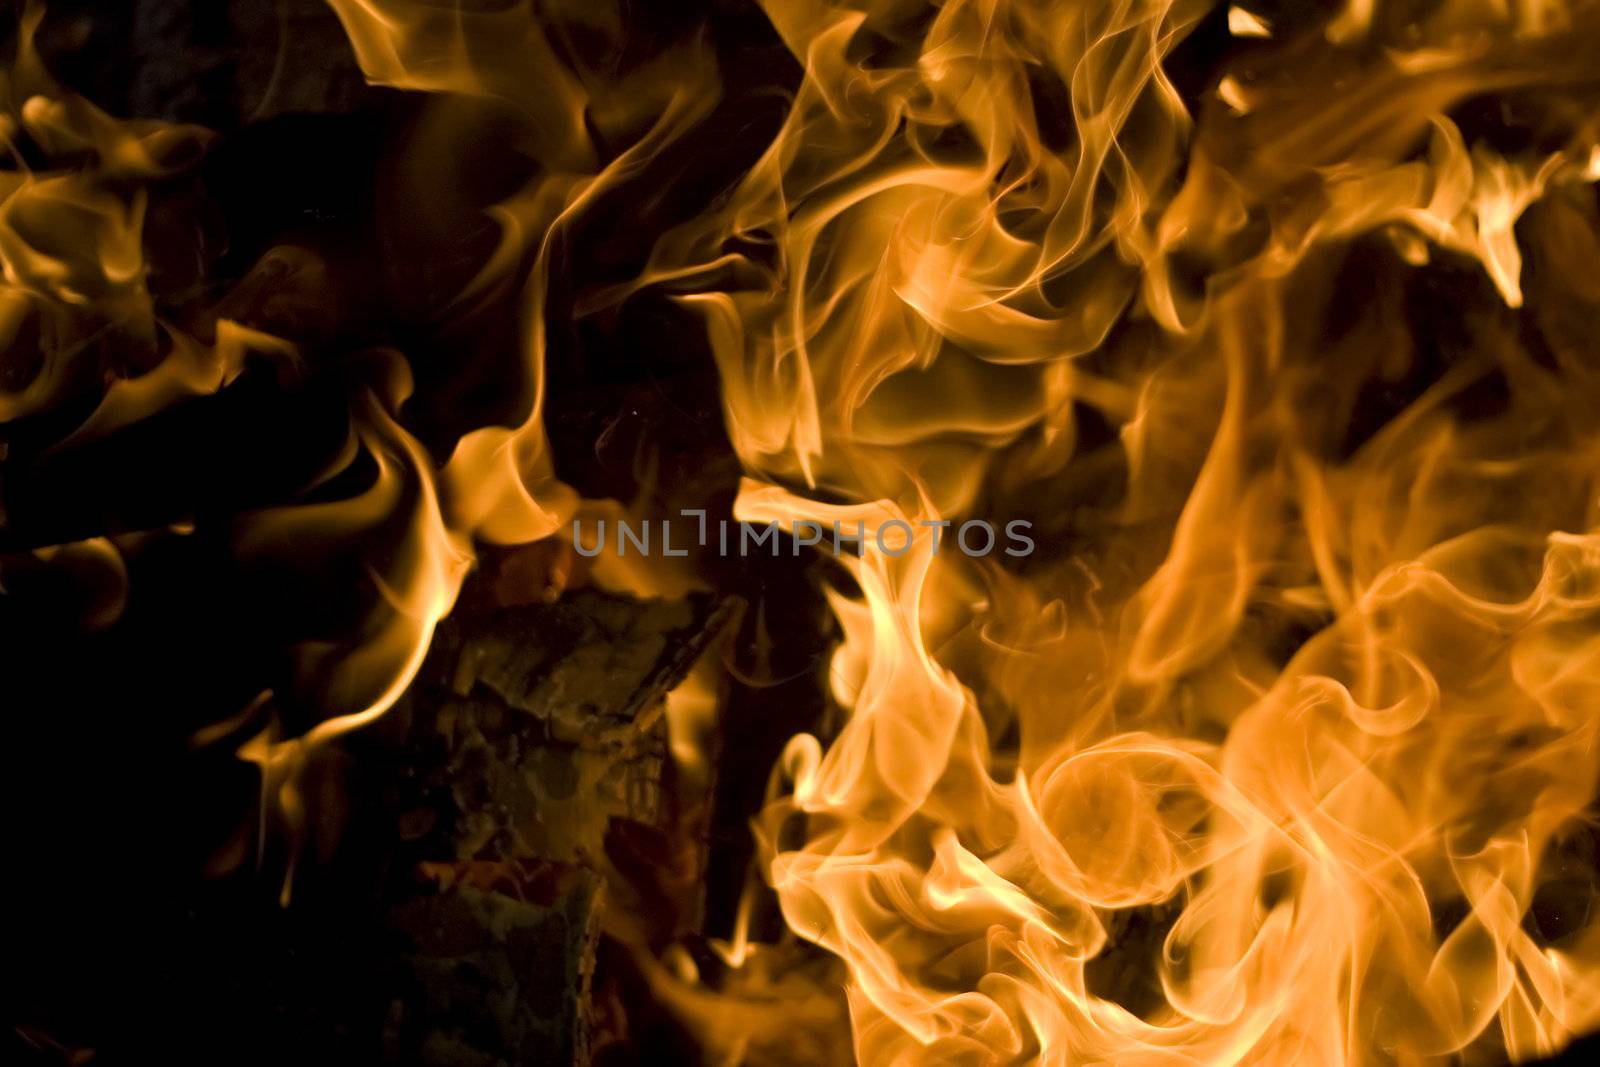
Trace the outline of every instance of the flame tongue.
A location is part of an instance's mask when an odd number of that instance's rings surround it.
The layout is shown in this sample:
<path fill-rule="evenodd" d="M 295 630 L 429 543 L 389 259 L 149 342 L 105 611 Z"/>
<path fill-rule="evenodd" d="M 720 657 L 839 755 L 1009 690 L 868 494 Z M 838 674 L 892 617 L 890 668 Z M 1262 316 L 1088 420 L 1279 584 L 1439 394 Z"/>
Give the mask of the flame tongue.
<path fill-rule="evenodd" d="M 734 511 L 745 522 L 861 526 L 829 601 L 842 634 L 827 680 L 848 719 L 831 739 L 798 736 L 786 747 L 756 826 L 764 874 L 793 933 L 840 961 L 860 1063 L 1362 1064 L 1534 1058 L 1600 1025 L 1600 945 L 1590 815 L 1600 769 L 1600 542 L 1593 323 L 1600 308 L 1594 7 L 1578 3 L 1348 4 L 1313 17 L 1304 5 L 1018 0 L 763 0 L 770 27 L 803 70 L 776 138 L 724 192 L 650 233 L 644 272 L 579 291 L 562 313 L 595 317 L 651 290 L 702 322 L 743 480 Z M 366 354 L 337 471 L 364 455 L 374 474 L 353 496 L 262 510 L 238 524 L 240 558 L 356 558 L 375 600 L 350 640 L 302 647 L 293 681 L 330 717 L 288 741 L 271 726 L 242 746 L 291 825 L 306 820 L 294 779 L 311 748 L 382 715 L 408 684 L 482 541 L 509 545 L 552 536 L 574 515 L 622 514 L 561 484 L 544 426 L 545 360 L 569 241 L 634 196 L 654 165 L 718 137 L 719 53 L 695 37 L 642 60 L 624 46 L 625 8 L 575 3 L 329 0 L 371 82 L 435 95 L 400 185 L 423 209 L 492 127 L 520 168 L 488 212 L 499 239 L 438 316 L 461 334 L 496 300 L 515 306 L 501 389 L 514 413 L 431 454 L 407 420 L 412 374 L 393 352 Z M 231 382 L 253 354 L 296 374 L 298 346 L 223 316 L 203 341 L 156 317 L 142 243 L 150 184 L 193 159 L 198 131 L 114 120 L 51 85 L 32 51 L 29 9 L 0 124 L 19 164 L 0 178 L 1 420 L 42 412 L 93 382 L 83 354 L 104 329 L 133 352 L 67 449 Z M 775 1001 L 825 1028 L 813 973 L 741 928 L 722 956 L 751 1000 L 735 1011 L 696 987 L 688 959 L 646 962 L 649 983 L 732 1057 L 783 1060 L 791 1022 L 752 1006 Z M 83 613 L 97 627 L 117 612 L 128 576 L 110 540 L 41 551 L 33 564 L 77 567 L 107 589 Z M 711 697 L 691 688 L 670 707 L 676 756 L 697 781 Z M 1029 522 L 1037 552 L 964 552 L 963 524 Z M 694 576 L 603 561 L 593 573 L 645 593 L 682 592 Z M 200 741 L 229 736 L 267 707 L 267 696 Z"/>
<path fill-rule="evenodd" d="M 757 823 L 765 873 L 792 931 L 842 960 L 860 1062 L 1363 1063 L 1545 1053 L 1600 1022 L 1600 939 L 1569 905 L 1558 920 L 1538 921 L 1595 790 L 1592 375 L 1583 323 L 1600 303 L 1586 277 L 1600 244 L 1592 189 L 1595 130 L 1569 102 L 1593 96 L 1585 15 L 1464 4 L 1406 24 L 1363 2 L 1324 24 L 1199 2 L 866 4 L 771 0 L 762 7 L 804 73 L 777 139 L 724 198 L 659 235 L 640 278 L 579 296 L 589 315 L 657 286 L 704 320 L 733 445 L 747 472 L 735 511 L 744 521 L 863 525 L 866 549 L 839 561 L 854 587 L 829 597 L 843 634 L 829 681 L 849 720 L 832 740 L 793 739 Z M 530 263 L 517 388 L 531 409 L 519 425 L 467 434 L 435 480 L 426 456 L 379 402 L 362 437 L 386 462 L 371 507 L 389 514 L 402 482 L 415 483 L 404 585 L 391 588 L 392 619 L 349 665 L 351 713 L 321 728 L 331 734 L 383 711 L 454 595 L 470 537 L 510 543 L 549 535 L 582 505 L 557 481 L 540 420 L 549 294 L 562 240 L 644 166 L 698 131 L 718 93 L 708 53 L 692 50 L 615 75 L 568 60 L 568 31 L 615 33 L 605 10 L 335 0 L 368 77 L 385 84 L 510 105 L 536 175 L 494 209 L 502 244 L 460 298 L 467 307 Z M 759 1011 L 716 1015 L 682 965 L 649 969 L 652 985 L 732 1055 L 784 1056 Z M 1460 104 L 1491 93 L 1520 94 L 1539 124 L 1538 149 L 1463 130 Z M 952 551 L 953 526 L 1017 517 L 1050 534 L 1033 559 Z M 771 992 L 782 951 L 750 944 L 743 929 L 724 953 L 749 988 Z M 1195 71 L 1200 43 L 1220 32 L 1244 43 L 1219 69 Z M 641 590 L 680 587 L 666 570 L 626 579 Z"/>
<path fill-rule="evenodd" d="M 930 12 L 772 0 L 768 16 L 807 71 L 781 136 L 724 209 L 660 243 L 657 256 L 758 232 L 778 253 L 764 286 L 694 293 L 723 375 L 730 432 L 750 473 L 736 511 L 746 521 L 906 523 L 918 531 L 912 550 L 843 560 L 860 593 L 832 597 L 843 635 L 831 679 L 850 720 L 827 746 L 803 736 L 789 745 L 761 831 L 768 876 L 792 930 L 843 959 L 860 1062 L 1355 1063 L 1428 1060 L 1453 1054 L 1538 1056 L 1600 1022 L 1598 938 L 1576 914 L 1541 926 L 1555 861 L 1592 804 L 1598 770 L 1588 684 L 1595 497 L 1587 341 L 1559 327 L 1535 351 L 1524 338 L 1597 306 L 1588 282 L 1530 264 L 1587 262 L 1597 247 L 1590 123 L 1552 118 L 1539 149 L 1505 154 L 1464 134 L 1448 110 L 1475 93 L 1591 94 L 1581 55 L 1587 24 L 1551 37 L 1544 15 L 1497 39 L 1441 17 L 1387 41 L 1370 8 L 1352 6 L 1319 42 L 1279 19 L 1234 10 L 1236 35 L 1290 41 L 1223 76 L 1195 131 L 1165 68 L 1204 6 L 947 3 Z M 1063 538 L 1020 566 L 934 550 L 931 522 L 1049 515 Z M 1482 32 L 1500 18 L 1488 7 L 1455 14 Z M 656 263 L 670 277 L 707 269 L 688 260 Z"/>

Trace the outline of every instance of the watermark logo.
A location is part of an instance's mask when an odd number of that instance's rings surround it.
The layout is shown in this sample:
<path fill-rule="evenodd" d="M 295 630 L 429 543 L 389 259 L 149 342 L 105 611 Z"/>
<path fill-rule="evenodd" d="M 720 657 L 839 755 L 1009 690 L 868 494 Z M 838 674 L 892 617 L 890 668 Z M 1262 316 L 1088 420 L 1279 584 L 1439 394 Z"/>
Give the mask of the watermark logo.
<path fill-rule="evenodd" d="M 910 551 L 919 527 L 932 530 L 932 554 L 953 550 L 965 556 L 980 558 L 999 552 L 1012 557 L 1027 557 L 1035 551 L 1036 544 L 1029 534 L 1033 524 L 1025 520 L 1012 520 L 1000 528 L 984 520 L 921 520 L 915 524 L 901 519 L 888 519 L 869 531 L 865 522 L 857 522 L 852 531 L 847 524 L 797 520 L 785 526 L 775 521 L 763 524 L 719 519 L 713 532 L 704 510 L 679 511 L 679 517 L 696 519 L 692 533 L 670 519 L 637 522 L 597 520 L 587 535 L 579 519 L 573 521 L 573 545 L 580 555 L 593 558 L 603 553 L 612 534 L 617 555 L 687 557 L 690 546 L 715 549 L 719 556 L 750 556 L 766 551 L 773 556 L 782 555 L 783 533 L 787 533 L 793 556 L 810 546 L 829 550 L 834 555 L 865 553 L 869 545 L 885 556 L 898 557 Z"/>

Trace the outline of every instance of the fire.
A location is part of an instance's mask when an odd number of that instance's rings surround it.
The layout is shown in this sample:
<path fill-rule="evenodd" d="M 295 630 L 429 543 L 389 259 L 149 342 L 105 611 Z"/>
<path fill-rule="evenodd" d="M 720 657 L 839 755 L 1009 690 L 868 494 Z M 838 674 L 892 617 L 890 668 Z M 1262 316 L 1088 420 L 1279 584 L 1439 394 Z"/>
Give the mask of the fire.
<path fill-rule="evenodd" d="M 757 233 L 775 249 L 765 284 L 683 297 L 704 312 L 723 378 L 730 431 L 750 474 L 737 509 L 741 519 L 919 523 L 1055 511 L 1061 543 L 1021 568 L 936 552 L 931 533 L 900 557 L 869 549 L 844 565 L 855 588 L 832 598 L 844 635 L 833 665 L 833 693 L 851 716 L 835 739 L 795 739 L 760 829 L 769 882 L 793 931 L 843 960 L 859 1062 L 1361 1063 L 1547 1054 L 1600 1022 L 1599 939 L 1581 917 L 1552 931 L 1533 919 L 1565 841 L 1584 832 L 1600 769 L 1586 682 L 1593 642 L 1594 448 L 1578 334 L 1554 351 L 1529 351 L 1508 309 L 1528 307 L 1539 324 L 1595 307 L 1588 285 L 1558 269 L 1595 253 L 1592 120 L 1555 121 L 1542 150 L 1507 154 L 1465 137 L 1449 109 L 1476 92 L 1590 92 L 1573 60 L 1595 29 L 1549 11 L 1460 10 L 1387 38 L 1367 5 L 1351 5 L 1319 42 L 1313 27 L 1217 79 L 1215 101 L 1191 117 L 1165 67 L 1208 10 L 1196 4 L 946 3 L 918 18 L 896 6 L 774 2 L 764 6 L 806 72 L 783 131 L 725 208 L 657 246 L 674 254 Z M 1448 328 L 1408 272 L 1450 253 L 1477 261 L 1463 322 Z M 1234 34 L 1262 38 L 1271 20 L 1233 9 Z M 1425 388 L 1403 385 L 1428 357 L 1449 363 Z M 1419 309 L 1437 334 L 1406 326 Z"/>
<path fill-rule="evenodd" d="M 1600 938 L 1594 884 L 1565 874 L 1589 841 L 1600 768 L 1600 390 L 1589 327 L 1600 308 L 1596 11 L 1584 3 L 1217 4 L 1204 0 L 761 0 L 760 9 L 802 71 L 777 133 L 731 187 L 659 225 L 643 273 L 577 294 L 571 316 L 604 316 L 641 292 L 664 293 L 701 324 L 742 478 L 737 520 L 862 527 L 862 548 L 839 556 L 828 598 L 840 635 L 827 678 L 843 727 L 788 743 L 755 824 L 763 892 L 773 893 L 794 940 L 763 946 L 742 926 L 719 950 L 731 973 L 715 990 L 677 948 L 645 964 L 650 984 L 722 1058 L 760 1062 L 829 1055 L 830 981 L 840 980 L 859 1063 L 1365 1064 L 1535 1059 L 1600 1026 Z M 239 754 L 260 766 L 267 808 L 295 834 L 308 817 L 296 780 L 319 747 L 382 716 L 409 685 L 481 546 L 566 538 L 572 521 L 628 512 L 564 485 L 544 426 L 551 301 L 569 243 L 653 162 L 704 137 L 726 81 L 714 49 L 693 37 L 641 62 L 625 50 L 626 8 L 568 3 L 329 0 L 369 81 L 430 96 L 405 180 L 415 201 L 442 190 L 486 114 L 504 114 L 527 170 L 488 212 L 498 239 L 446 311 L 465 323 L 488 295 L 516 292 L 519 317 L 500 386 L 517 412 L 431 451 L 410 417 L 414 375 L 397 352 L 366 352 L 349 390 L 351 436 L 337 464 L 293 502 L 241 518 L 233 542 L 240 559 L 359 559 L 375 601 L 356 634 L 298 648 L 291 694 L 265 693 L 201 744 L 253 727 Z M 115 120 L 50 83 L 30 45 L 30 8 L 0 125 L 19 163 L 0 180 L 0 334 L 38 333 L 42 365 L 0 397 L 6 421 L 48 409 L 84 381 L 87 340 L 110 323 L 149 364 L 118 369 L 66 448 L 233 381 L 252 357 L 297 373 L 295 344 L 224 317 L 204 329 L 157 320 L 145 281 L 145 186 L 192 163 L 205 131 Z M 687 777 L 703 781 L 716 686 L 698 676 L 668 699 L 672 750 Z M 127 580 L 114 538 L 40 550 L 36 562 L 92 569 L 105 586 L 85 624 L 114 617 Z M 684 593 L 700 580 L 684 563 L 605 558 L 594 579 L 648 595 Z M 1030 523 L 1038 551 L 1011 556 L 949 550 L 967 521 Z M 316 494 L 360 457 L 376 471 L 362 491 L 329 501 Z M 280 697 L 328 712 L 296 734 L 272 714 Z"/>

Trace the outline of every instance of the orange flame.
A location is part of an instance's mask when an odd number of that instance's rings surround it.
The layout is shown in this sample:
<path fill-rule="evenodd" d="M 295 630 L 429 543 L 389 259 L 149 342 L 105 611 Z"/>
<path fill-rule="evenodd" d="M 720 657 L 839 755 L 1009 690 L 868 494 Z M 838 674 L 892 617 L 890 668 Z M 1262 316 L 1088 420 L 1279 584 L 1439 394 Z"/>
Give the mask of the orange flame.
<path fill-rule="evenodd" d="M 1593 91 L 1578 57 L 1599 27 L 1519 8 L 1516 34 L 1495 39 L 1499 8 L 1463 4 L 1373 51 L 1327 44 L 1382 34 L 1369 3 L 1222 76 L 1196 129 L 1164 67 L 1208 5 L 1137 0 L 1113 5 L 953 0 L 919 15 L 901 5 L 772 0 L 763 6 L 806 72 L 783 132 L 723 209 L 662 238 L 647 282 L 708 276 L 727 240 L 769 244 L 772 264 L 743 264 L 757 284 L 682 297 L 703 312 L 723 380 L 729 431 L 750 475 L 736 509 L 743 519 L 915 525 L 912 547 L 842 561 L 859 593 L 832 596 L 844 637 L 833 663 L 833 693 L 851 716 L 834 739 L 795 738 L 760 826 L 767 878 L 793 931 L 844 961 L 857 1057 L 862 1063 L 1415 1063 L 1499 1045 L 1516 1060 L 1547 1053 L 1600 1022 L 1600 934 L 1579 915 L 1556 937 L 1528 918 L 1592 803 L 1600 769 L 1586 673 L 1595 640 L 1593 439 L 1582 340 L 1546 359 L 1524 349 L 1505 310 L 1476 304 L 1455 343 L 1470 352 L 1378 428 L 1354 431 L 1375 380 L 1399 381 L 1421 357 L 1397 299 L 1405 274 L 1440 252 L 1472 257 L 1507 308 L 1536 304 L 1542 322 L 1596 307 L 1592 286 L 1542 273 L 1532 297 L 1524 259 L 1584 263 L 1600 246 L 1591 192 L 1594 124 L 1570 115 L 1545 151 L 1508 154 L 1466 139 L 1448 109 L 1476 92 Z M 1057 544 L 1021 566 L 936 552 L 930 524 L 1008 514 L 1053 515 Z M 1482 383 L 1505 389 L 1502 406 L 1474 414 L 1468 397 Z M 1235 35 L 1276 38 L 1267 20 L 1236 11 Z M 1104 444 L 1075 424 L 1090 415 L 1117 432 Z"/>
<path fill-rule="evenodd" d="M 762 0 L 774 31 L 804 69 L 780 132 L 752 168 L 707 211 L 660 234 L 641 277 L 582 297 L 584 313 L 659 285 L 703 318 L 732 443 L 744 468 L 739 519 L 865 526 L 866 547 L 841 559 L 831 693 L 849 717 L 835 737 L 792 740 L 756 824 L 763 873 L 793 934 L 826 950 L 844 974 L 855 1056 L 863 1063 L 1341 1064 L 1537 1057 L 1600 1025 L 1600 927 L 1589 921 L 1597 881 L 1569 874 L 1584 852 L 1596 789 L 1600 616 L 1599 390 L 1589 325 L 1600 310 L 1596 10 L 1580 2 L 1345 3 L 1319 16 L 1204 0 Z M 506 107 L 535 175 L 491 211 L 502 239 L 456 306 L 520 285 L 515 424 L 470 432 L 439 465 L 400 421 L 410 378 L 390 355 L 355 398 L 351 446 L 376 462 L 374 484 L 352 500 L 275 508 L 240 525 L 240 555 L 354 547 L 384 598 L 356 640 L 303 651 L 300 682 L 337 714 L 292 741 L 268 731 L 243 747 L 291 824 L 303 816 L 293 777 L 309 749 L 383 714 L 407 685 L 471 563 L 473 541 L 526 542 L 618 505 L 582 502 L 558 480 L 542 424 L 548 290 L 574 223 L 707 116 L 721 91 L 710 49 L 693 42 L 628 70 L 574 59 L 564 32 L 616 36 L 623 9 L 564 1 L 330 0 L 371 82 Z M 166 359 L 113 385 L 81 434 L 94 435 L 232 379 L 249 349 L 296 358 L 281 341 L 225 323 L 205 346 L 156 321 L 144 280 L 142 183 L 191 159 L 196 131 L 113 120 L 50 85 L 30 48 L 31 10 L 0 127 L 62 168 L 0 181 L 0 334 L 41 322 L 43 366 L 0 398 L 0 419 L 41 411 L 78 382 L 83 342 L 108 322 Z M 825 1037 L 786 1047 L 790 1022 L 831 1023 L 814 981 L 785 982 L 790 946 L 756 946 L 742 927 L 722 954 L 752 999 L 805 1004 L 777 1024 L 745 1003 L 722 1019 L 686 957 L 646 962 L 646 978 L 729 1059 L 828 1054 Z M 952 525 L 1031 520 L 1041 550 L 1023 560 L 939 550 Z M 674 697 L 673 745 L 692 773 L 709 701 L 693 688 Z M 1476 132 L 1464 114 L 1485 98 L 1526 113 L 1523 141 Z M 614 566 L 613 583 L 678 593 L 690 578 Z M 1184 47 L 1211 30 L 1231 43 L 1212 70 Z M 106 544 L 60 552 L 115 574 Z M 911 530 L 893 551 L 872 535 Z"/>

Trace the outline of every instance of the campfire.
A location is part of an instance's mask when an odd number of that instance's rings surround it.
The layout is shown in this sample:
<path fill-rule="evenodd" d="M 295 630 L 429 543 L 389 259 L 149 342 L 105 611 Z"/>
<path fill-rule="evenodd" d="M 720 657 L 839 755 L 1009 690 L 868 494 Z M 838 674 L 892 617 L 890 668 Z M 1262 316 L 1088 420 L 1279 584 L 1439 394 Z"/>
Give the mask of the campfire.
<path fill-rule="evenodd" d="M 1489 1065 L 1592 1056 L 1600 998 L 1600 5 L 1580 0 L 18 0 L 0 14 L 0 625 L 8 851 L 6 1062 L 520 1065 Z"/>

